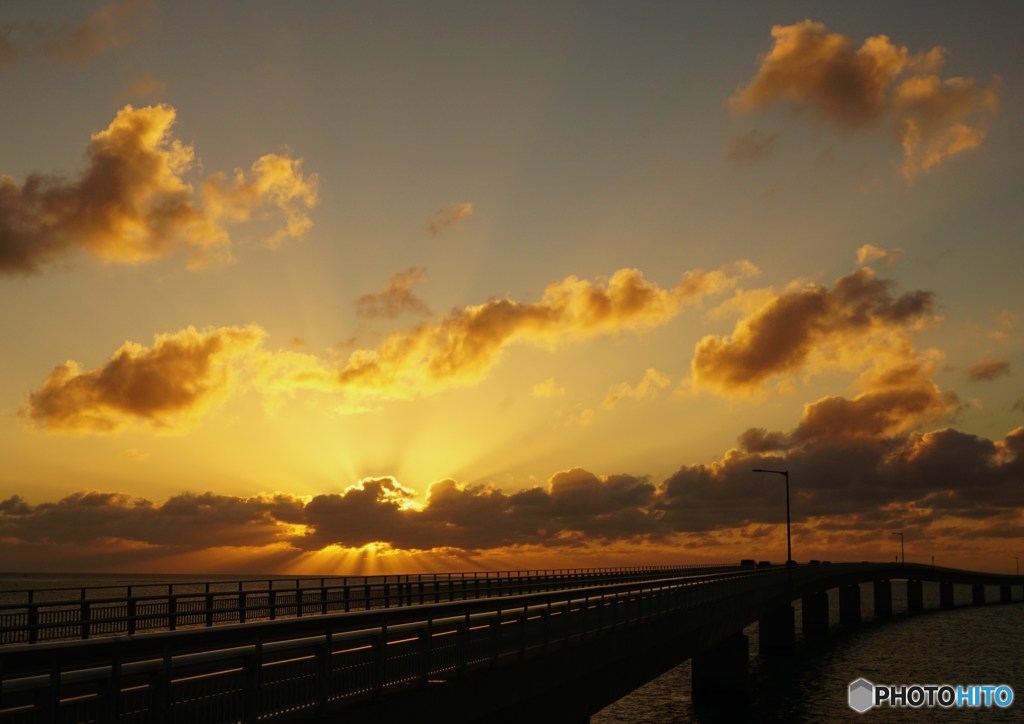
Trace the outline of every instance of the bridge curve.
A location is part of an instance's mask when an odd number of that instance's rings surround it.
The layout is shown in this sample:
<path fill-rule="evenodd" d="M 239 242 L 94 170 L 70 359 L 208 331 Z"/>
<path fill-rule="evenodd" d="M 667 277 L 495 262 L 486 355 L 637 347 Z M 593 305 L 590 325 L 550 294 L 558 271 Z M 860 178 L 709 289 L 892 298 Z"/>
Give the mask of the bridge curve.
<path fill-rule="evenodd" d="M 382 721 L 430 713 L 436 720 L 510 722 L 536 717 L 539 710 L 552 719 L 577 722 L 684 660 L 694 658 L 694 697 L 714 697 L 720 684 L 742 676 L 749 656 L 743 628 L 759 620 L 761 651 L 792 645 L 794 625 L 793 600 L 802 599 L 805 630 L 821 624 L 821 599 L 825 596 L 825 628 L 828 624 L 826 590 L 840 590 L 840 613 L 860 618 L 860 583 L 874 582 L 876 611 L 891 612 L 891 581 L 907 580 L 909 609 L 923 581 L 971 585 L 973 603 L 986 603 L 986 586 L 999 586 L 999 601 L 1012 601 L 1011 586 L 1024 586 L 1022 578 L 914 565 L 860 563 L 768 568 L 687 575 L 466 600 L 81 641 L 0 646 L 0 722 L 85 721 L 219 722 L 223 721 L 332 720 L 342 711 L 346 721 Z"/>

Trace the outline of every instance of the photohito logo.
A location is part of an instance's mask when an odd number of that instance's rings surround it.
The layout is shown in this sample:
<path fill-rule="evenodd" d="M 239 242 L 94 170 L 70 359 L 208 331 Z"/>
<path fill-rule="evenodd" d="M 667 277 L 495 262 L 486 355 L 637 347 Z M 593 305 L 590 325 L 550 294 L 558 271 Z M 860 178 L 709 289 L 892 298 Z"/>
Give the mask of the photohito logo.
<path fill-rule="evenodd" d="M 849 684 L 848 701 L 850 708 L 859 713 L 864 713 L 873 708 L 881 706 L 918 708 L 923 707 L 939 707 L 943 708 L 960 707 L 976 708 L 989 707 L 1007 708 L 1013 703 L 1014 693 L 1012 688 L 1006 684 L 968 685 L 933 684 L 923 685 L 877 685 L 863 678 L 859 678 Z"/>

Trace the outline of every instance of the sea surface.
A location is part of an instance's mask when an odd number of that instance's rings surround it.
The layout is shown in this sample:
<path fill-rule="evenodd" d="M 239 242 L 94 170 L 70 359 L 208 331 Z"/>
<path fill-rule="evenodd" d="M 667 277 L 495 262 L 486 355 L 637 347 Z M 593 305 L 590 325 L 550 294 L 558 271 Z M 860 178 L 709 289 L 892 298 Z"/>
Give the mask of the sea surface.
<path fill-rule="evenodd" d="M 693 705 L 689 660 L 593 715 L 591 724 L 660 724 L 664 723 L 803 722 L 1024 722 L 1024 604 L 1020 585 L 1012 587 L 1014 604 L 972 607 L 970 586 L 955 586 L 956 611 L 938 611 L 938 584 L 924 583 L 925 614 L 906 615 L 906 587 L 900 581 L 892 584 L 894 619 L 883 623 L 873 619 L 873 585 L 861 584 L 862 626 L 849 628 L 838 625 L 838 595 L 829 591 L 831 634 L 825 638 L 802 638 L 800 602 L 794 602 L 798 642 L 795 654 L 762 659 L 757 654 L 757 623 L 746 628 L 751 653 L 748 695 L 725 706 Z M 877 684 L 1007 684 L 1015 690 L 1015 703 L 1005 711 L 995 707 L 978 709 L 873 709 L 861 716 L 847 706 L 848 683 L 862 677 Z M 223 588 L 235 588 L 239 580 L 255 580 L 255 576 L 24 574 L 0 574 L 0 602 L 13 603 L 18 589 L 62 588 L 53 598 L 77 598 L 82 587 L 111 586 L 112 595 L 124 595 L 124 587 L 151 587 L 154 593 L 171 583 L 184 592 L 183 582 L 225 581 Z M 998 601 L 999 588 L 987 587 L 986 600 Z M 274 578 L 295 582 L 287 577 L 261 577 L 263 583 Z M 102 591 L 89 591 L 89 598 L 102 597 Z"/>
<path fill-rule="evenodd" d="M 866 622 L 852 630 L 838 625 L 838 595 L 829 591 L 831 633 L 828 637 L 804 640 L 800 634 L 801 611 L 795 602 L 798 642 L 795 655 L 762 659 L 757 656 L 757 624 L 744 630 L 750 640 L 751 660 L 748 698 L 725 706 L 694 706 L 691 696 L 691 662 L 685 662 L 592 716 L 591 724 L 642 723 L 825 722 L 1024 722 L 1024 610 L 1020 586 L 1013 586 L 1013 604 L 961 608 L 950 611 L 931 610 L 915 616 L 906 615 L 906 588 L 900 581 L 892 583 L 894 619 L 881 623 L 872 618 L 873 593 L 871 584 L 862 584 L 862 613 Z M 1006 684 L 1012 687 L 1016 698 L 1010 708 L 874 708 L 861 715 L 848 707 L 848 685 L 862 677 L 876 684 Z M 938 584 L 924 584 L 924 602 L 927 609 L 938 609 Z M 970 587 L 957 585 L 954 595 L 958 607 L 970 602 Z M 987 587 L 986 601 L 998 601 L 998 587 Z"/>

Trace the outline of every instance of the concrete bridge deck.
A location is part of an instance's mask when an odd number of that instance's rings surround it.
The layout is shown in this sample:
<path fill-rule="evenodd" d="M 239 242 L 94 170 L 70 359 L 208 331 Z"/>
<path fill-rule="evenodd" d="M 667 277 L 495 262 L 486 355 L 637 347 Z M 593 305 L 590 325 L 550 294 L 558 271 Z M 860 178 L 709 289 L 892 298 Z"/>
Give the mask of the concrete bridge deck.
<path fill-rule="evenodd" d="M 873 582 L 874 613 L 881 618 L 892 613 L 892 581 L 906 580 L 908 611 L 921 610 L 923 582 L 939 583 L 941 607 L 954 606 L 953 585 L 969 585 L 973 604 L 1012 601 L 1024 578 L 912 565 L 862 563 L 770 568 L 674 576 L 527 593 L 128 636 L 0 647 L 0 722 L 243 722 L 300 720 L 391 721 L 407 716 L 448 722 L 548 720 L 579 721 L 678 663 L 694 658 L 694 698 L 730 695 L 742 682 L 748 658 L 744 627 L 758 620 L 761 651 L 784 650 L 794 642 L 794 600 L 801 599 L 804 632 L 828 627 L 827 590 L 838 589 L 841 621 L 855 625 L 861 617 L 860 583 Z"/>

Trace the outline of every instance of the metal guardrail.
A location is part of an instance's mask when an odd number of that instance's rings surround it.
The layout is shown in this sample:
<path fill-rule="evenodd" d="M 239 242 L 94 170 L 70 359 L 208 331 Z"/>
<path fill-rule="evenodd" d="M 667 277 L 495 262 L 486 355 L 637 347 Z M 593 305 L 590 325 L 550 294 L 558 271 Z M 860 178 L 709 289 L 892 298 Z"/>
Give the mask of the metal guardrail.
<path fill-rule="evenodd" d="M 143 632 L 256 621 L 393 607 L 517 594 L 689 574 L 700 571 L 722 571 L 735 567 L 722 564 L 702 564 L 682 566 L 651 566 L 425 574 L 323 578 L 263 579 L 69 588 L 27 589 L 2 593 L 14 602 L 0 603 L 0 645 L 115 635 L 133 635 Z"/>
<path fill-rule="evenodd" d="M 181 631 L 70 642 L 13 646 L 0 649 L 0 721 L 9 724 L 28 722 L 188 722 L 267 721 L 323 711 L 340 705 L 457 676 L 466 671 L 542 655 L 546 651 L 732 597 L 765 590 L 773 577 L 781 586 L 786 574 L 776 567 L 456 601 Z"/>

